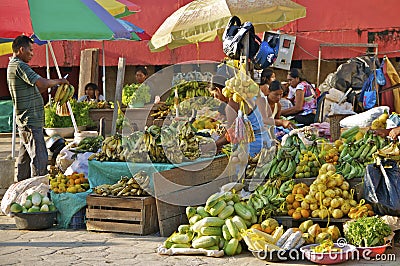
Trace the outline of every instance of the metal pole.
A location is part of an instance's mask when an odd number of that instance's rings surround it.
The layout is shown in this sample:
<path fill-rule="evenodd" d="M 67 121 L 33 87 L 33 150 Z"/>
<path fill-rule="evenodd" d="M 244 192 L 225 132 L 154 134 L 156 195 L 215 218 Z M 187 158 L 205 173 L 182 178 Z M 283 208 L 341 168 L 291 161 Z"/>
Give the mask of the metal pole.
<path fill-rule="evenodd" d="M 46 43 L 46 75 L 47 79 L 50 79 L 50 75 L 49 58 L 48 50 L 48 46 Z M 48 98 L 50 104 L 51 102 L 51 88 L 48 88 Z"/>
<path fill-rule="evenodd" d="M 320 75 L 321 59 L 322 50 L 321 52 L 321 46 L 319 47 L 318 58 L 318 62 L 317 77 L 317 88 L 318 88 L 320 84 L 319 80 L 320 82 Z"/>
<path fill-rule="evenodd" d="M 13 117 L 12 134 L 12 149 L 11 154 L 12 158 L 15 158 L 15 151 L 16 135 L 16 114 L 15 105 L 13 105 Z"/>
<path fill-rule="evenodd" d="M 106 99 L 106 74 L 105 57 L 105 48 L 104 41 L 102 41 L 102 65 L 103 63 L 102 69 L 103 77 L 102 75 L 103 90 L 103 94 L 105 101 Z"/>

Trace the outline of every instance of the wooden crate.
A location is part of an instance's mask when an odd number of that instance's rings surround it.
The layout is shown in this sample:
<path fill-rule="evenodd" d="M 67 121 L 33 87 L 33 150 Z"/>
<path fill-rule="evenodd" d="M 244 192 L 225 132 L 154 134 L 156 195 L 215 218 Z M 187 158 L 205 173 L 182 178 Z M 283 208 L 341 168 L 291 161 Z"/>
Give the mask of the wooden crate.
<path fill-rule="evenodd" d="M 140 235 L 146 235 L 158 232 L 158 222 L 156 206 L 154 197 L 149 196 L 145 197 L 114 197 L 108 196 L 106 197 L 92 194 L 87 196 L 86 220 L 87 218 L 86 226 L 88 231 L 98 231 L 139 234 Z"/>
<path fill-rule="evenodd" d="M 180 224 L 188 223 L 185 212 L 186 206 L 204 205 L 208 197 L 212 194 L 219 191 L 221 186 L 230 182 L 238 181 L 237 176 L 235 181 L 234 171 L 229 171 L 228 162 L 228 157 L 221 157 L 216 159 L 204 161 L 190 165 L 184 168 L 175 168 L 170 170 L 154 173 L 154 185 L 159 223 L 160 231 L 160 235 L 165 237 L 169 236 L 177 229 Z"/>

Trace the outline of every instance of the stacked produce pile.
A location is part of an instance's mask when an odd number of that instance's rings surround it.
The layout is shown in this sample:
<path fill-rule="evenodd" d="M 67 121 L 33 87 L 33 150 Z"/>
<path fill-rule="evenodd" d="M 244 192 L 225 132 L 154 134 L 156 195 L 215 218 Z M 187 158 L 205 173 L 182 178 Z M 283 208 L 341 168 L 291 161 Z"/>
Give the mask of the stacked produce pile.
<path fill-rule="evenodd" d="M 211 139 L 196 135 L 196 130 L 191 123 L 182 121 L 174 121 L 171 125 L 161 127 L 154 125 L 150 126 L 143 132 L 136 131 L 128 136 L 122 136 L 118 134 L 108 137 L 103 141 L 102 148 L 100 152 L 89 157 L 89 160 L 94 159 L 101 161 L 119 161 L 142 162 L 173 163 L 180 163 L 185 160 L 195 160 L 202 155 L 199 147 L 200 143 L 208 143 Z"/>
<path fill-rule="evenodd" d="M 186 212 L 190 224 L 186 225 L 180 225 L 177 233 L 172 234 L 164 243 L 165 248 L 189 247 L 216 250 L 223 249 L 226 255 L 230 256 L 241 253 L 242 249 L 240 241 L 242 240 L 241 231 L 245 230 L 253 224 L 257 222 L 256 210 L 241 200 L 238 194 L 230 192 L 217 193 L 210 196 L 207 201 L 205 206 L 193 207 L 187 207 Z"/>
<path fill-rule="evenodd" d="M 72 146 L 70 150 L 74 152 L 80 153 L 91 152 L 93 153 L 98 151 L 102 146 L 104 138 L 102 135 L 95 137 L 86 137 L 81 140 L 76 147 Z"/>
<path fill-rule="evenodd" d="M 392 142 L 386 146 L 382 148 L 377 151 L 376 155 L 382 158 L 391 160 L 400 161 L 400 152 L 399 143 L 397 142 Z"/>
<path fill-rule="evenodd" d="M 271 217 L 273 215 L 281 215 L 286 214 L 282 205 L 285 201 L 285 199 L 293 190 L 295 185 L 293 180 L 289 180 L 283 183 L 283 184 L 278 180 L 272 182 L 269 180 L 263 185 L 258 186 L 248 199 L 247 204 L 256 210 L 257 217 L 259 217 L 258 222 L 261 222 L 263 219 Z"/>
<path fill-rule="evenodd" d="M 301 150 L 306 150 L 306 147 L 303 142 L 296 133 L 292 135 L 288 136 L 283 146 L 281 146 L 273 160 L 268 164 L 269 170 L 268 169 L 263 172 L 270 178 L 274 179 L 280 177 L 286 179 L 291 178 L 295 175 L 297 165 L 300 161 L 301 154 Z"/>
<path fill-rule="evenodd" d="M 150 182 L 150 178 L 146 172 L 140 171 L 130 178 L 126 176 L 121 177 L 117 183 L 111 185 L 109 184 L 105 184 L 95 187 L 93 190 L 95 194 L 103 196 L 116 196 L 120 197 L 135 196 L 144 196 L 148 195 L 145 189 L 148 189 Z"/>
<path fill-rule="evenodd" d="M 297 228 L 289 228 L 285 231 L 282 225 L 280 227 L 277 221 L 271 218 L 269 218 L 263 222 L 260 226 L 256 225 L 242 233 L 245 242 L 250 250 L 255 251 L 288 251 L 292 249 L 299 249 L 302 245 L 307 244 L 321 243 L 327 240 L 336 241 L 340 236 L 340 232 L 337 226 L 333 225 L 326 228 L 322 228 L 317 224 L 313 224 L 312 220 L 305 221 Z"/>
<path fill-rule="evenodd" d="M 85 176 L 84 173 L 74 173 L 70 175 L 63 175 L 65 174 L 58 172 L 60 173 L 58 173 L 54 175 L 49 174 L 50 185 L 50 189 L 55 193 L 66 193 L 64 192 L 75 193 L 84 192 L 88 190 L 90 187 L 88 180 Z"/>
<path fill-rule="evenodd" d="M 143 103 L 147 103 L 151 100 L 150 88 L 148 85 L 144 84 L 132 83 L 134 84 L 128 84 L 123 87 L 122 94 L 122 104 L 127 105 L 140 102 Z"/>
<path fill-rule="evenodd" d="M 357 218 L 366 215 L 373 215 L 372 207 L 368 204 L 363 205 L 363 201 L 359 203 L 352 198 L 354 196 L 350 190 L 350 186 L 341 174 L 335 172 L 337 168 L 332 164 L 324 164 L 319 171 L 319 175 L 309 187 L 305 184 L 296 184 L 291 194 L 286 197 L 288 213 L 294 219 L 308 218 L 309 217 L 325 219 L 327 216 L 339 219 L 347 215 L 351 218 Z"/>
<path fill-rule="evenodd" d="M 340 150 L 339 163 L 337 166 L 337 170 L 347 179 L 351 179 L 357 177 L 363 177 L 365 174 L 365 166 L 374 162 L 372 155 L 382 148 L 386 145 L 385 139 L 379 136 L 374 135 L 372 132 L 368 131 L 364 134 L 359 131 L 359 127 L 353 127 L 340 134 L 343 141 Z"/>
<path fill-rule="evenodd" d="M 25 201 L 20 204 L 16 203 L 13 203 L 10 207 L 10 211 L 13 213 L 25 213 L 42 212 L 55 211 L 57 210 L 53 203 L 47 196 L 43 195 L 38 192 L 34 192 L 27 197 Z"/>

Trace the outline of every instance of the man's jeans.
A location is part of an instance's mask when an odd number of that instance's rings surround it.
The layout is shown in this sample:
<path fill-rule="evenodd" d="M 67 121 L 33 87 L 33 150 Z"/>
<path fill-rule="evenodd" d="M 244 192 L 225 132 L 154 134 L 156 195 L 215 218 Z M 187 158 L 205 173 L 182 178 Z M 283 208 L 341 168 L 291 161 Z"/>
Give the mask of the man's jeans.
<path fill-rule="evenodd" d="M 44 139 L 43 128 L 39 127 L 27 126 L 23 128 L 18 128 L 19 132 L 20 140 L 20 144 L 19 155 L 17 160 L 18 164 L 17 169 L 17 180 L 20 181 L 30 178 L 30 177 L 46 175 L 47 173 L 48 155 L 46 145 Z"/>

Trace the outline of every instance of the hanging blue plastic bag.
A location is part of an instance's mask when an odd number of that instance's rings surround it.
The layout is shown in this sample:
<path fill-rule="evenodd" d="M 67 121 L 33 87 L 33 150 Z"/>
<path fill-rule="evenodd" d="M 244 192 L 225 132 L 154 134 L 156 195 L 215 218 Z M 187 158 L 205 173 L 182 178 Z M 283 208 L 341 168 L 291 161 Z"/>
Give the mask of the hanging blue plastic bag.
<path fill-rule="evenodd" d="M 373 83 L 374 78 L 374 74 L 372 73 L 371 73 L 367 80 L 364 82 L 359 99 L 359 101 L 363 103 L 363 108 L 367 110 L 368 109 L 370 109 L 374 107 L 376 103 L 376 93 L 373 87 L 374 81 Z"/>
<path fill-rule="evenodd" d="M 386 81 L 382 68 L 378 68 L 376 71 L 376 78 L 377 84 L 382 85 L 380 86 L 384 86 L 386 85 Z"/>

